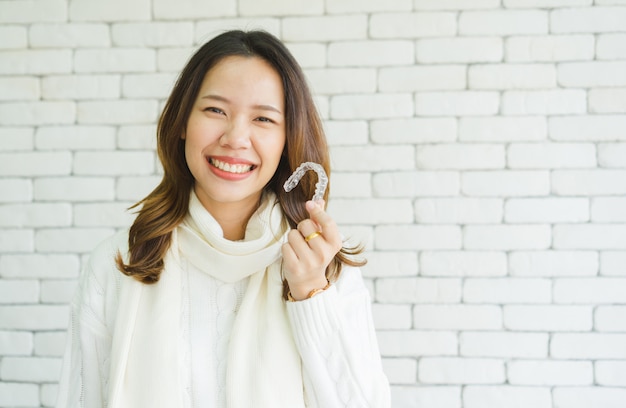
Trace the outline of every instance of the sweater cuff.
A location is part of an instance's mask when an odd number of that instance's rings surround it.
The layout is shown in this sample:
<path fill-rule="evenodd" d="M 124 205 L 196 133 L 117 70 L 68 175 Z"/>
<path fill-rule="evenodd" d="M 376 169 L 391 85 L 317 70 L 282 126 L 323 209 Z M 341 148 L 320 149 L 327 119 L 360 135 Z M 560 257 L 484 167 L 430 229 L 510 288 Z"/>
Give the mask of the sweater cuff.
<path fill-rule="evenodd" d="M 339 320 L 337 309 L 339 306 L 339 299 L 336 286 L 332 285 L 328 289 L 309 299 L 295 302 L 287 302 L 287 312 L 290 323 L 292 327 L 293 335 L 297 345 L 300 349 L 318 345 L 324 344 L 324 340 L 331 336 L 339 330 Z"/>

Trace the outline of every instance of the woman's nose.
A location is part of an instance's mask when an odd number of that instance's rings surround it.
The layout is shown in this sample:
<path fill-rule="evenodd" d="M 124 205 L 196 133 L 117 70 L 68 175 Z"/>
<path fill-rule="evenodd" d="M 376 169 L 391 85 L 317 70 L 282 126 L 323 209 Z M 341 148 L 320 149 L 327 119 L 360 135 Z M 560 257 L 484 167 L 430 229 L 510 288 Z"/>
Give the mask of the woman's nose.
<path fill-rule="evenodd" d="M 221 137 L 220 142 L 222 146 L 227 146 L 233 149 L 243 149 L 251 147 L 251 127 L 243 121 L 232 121 L 227 127 Z"/>

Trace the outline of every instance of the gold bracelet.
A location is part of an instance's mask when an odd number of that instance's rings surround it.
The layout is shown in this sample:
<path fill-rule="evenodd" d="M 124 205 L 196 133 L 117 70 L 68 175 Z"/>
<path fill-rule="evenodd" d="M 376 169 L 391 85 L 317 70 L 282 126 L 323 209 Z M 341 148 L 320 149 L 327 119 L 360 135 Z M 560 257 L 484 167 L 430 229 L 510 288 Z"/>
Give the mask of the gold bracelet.
<path fill-rule="evenodd" d="M 304 300 L 305 300 L 309 299 L 322 292 L 328 289 L 331 285 L 330 281 L 327 278 L 327 283 L 325 287 L 311 290 L 307 296 Z M 291 294 L 290 290 L 287 295 L 289 301 L 294 302 L 298 301 L 296 300 L 295 300 Z"/>

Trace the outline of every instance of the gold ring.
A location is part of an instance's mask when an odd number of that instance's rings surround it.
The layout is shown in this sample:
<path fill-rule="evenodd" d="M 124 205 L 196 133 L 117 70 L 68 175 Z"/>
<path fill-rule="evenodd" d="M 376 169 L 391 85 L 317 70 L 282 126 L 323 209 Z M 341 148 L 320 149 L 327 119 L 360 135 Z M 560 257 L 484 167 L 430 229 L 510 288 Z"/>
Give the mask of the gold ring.
<path fill-rule="evenodd" d="M 322 234 L 321 231 L 315 231 L 304 238 L 306 242 L 308 242 L 313 239 L 321 235 Z"/>

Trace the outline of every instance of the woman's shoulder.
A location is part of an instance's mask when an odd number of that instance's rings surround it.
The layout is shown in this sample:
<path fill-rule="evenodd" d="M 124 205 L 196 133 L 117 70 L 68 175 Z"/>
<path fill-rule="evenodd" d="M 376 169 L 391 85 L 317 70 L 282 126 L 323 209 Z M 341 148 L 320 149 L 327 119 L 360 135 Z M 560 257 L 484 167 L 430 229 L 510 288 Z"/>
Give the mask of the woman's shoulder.
<path fill-rule="evenodd" d="M 128 228 L 117 232 L 97 245 L 89 255 L 82 269 L 81 278 L 81 285 L 85 288 L 90 287 L 96 290 L 103 290 L 108 286 L 112 284 L 116 286 L 123 275 L 117 267 L 116 259 L 119 253 L 126 262 L 128 251 Z"/>

